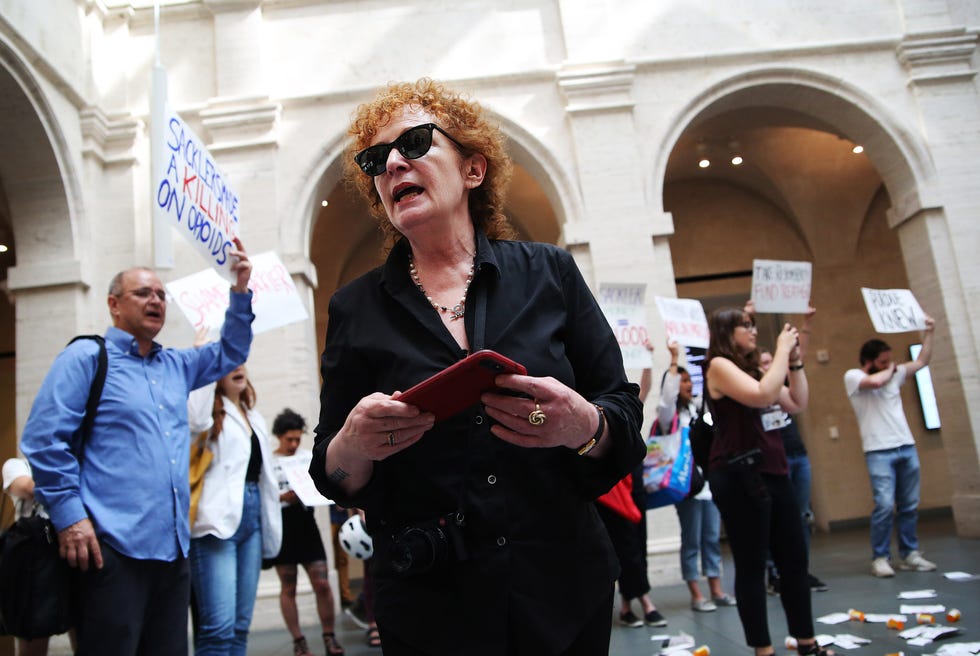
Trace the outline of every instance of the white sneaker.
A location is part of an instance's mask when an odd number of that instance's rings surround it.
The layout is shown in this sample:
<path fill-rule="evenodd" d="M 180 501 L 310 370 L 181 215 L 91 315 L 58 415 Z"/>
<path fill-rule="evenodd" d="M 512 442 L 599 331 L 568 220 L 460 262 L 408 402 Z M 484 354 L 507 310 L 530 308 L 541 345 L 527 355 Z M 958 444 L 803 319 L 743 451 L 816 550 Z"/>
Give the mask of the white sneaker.
<path fill-rule="evenodd" d="M 886 557 L 880 557 L 873 559 L 871 566 L 871 575 L 877 577 L 882 578 L 889 577 L 893 577 L 895 573 L 893 569 L 890 565 Z"/>
<path fill-rule="evenodd" d="M 918 571 L 923 572 L 936 570 L 936 565 L 932 562 L 925 559 L 918 550 L 913 550 L 902 560 L 898 561 L 898 569 L 908 571 Z"/>

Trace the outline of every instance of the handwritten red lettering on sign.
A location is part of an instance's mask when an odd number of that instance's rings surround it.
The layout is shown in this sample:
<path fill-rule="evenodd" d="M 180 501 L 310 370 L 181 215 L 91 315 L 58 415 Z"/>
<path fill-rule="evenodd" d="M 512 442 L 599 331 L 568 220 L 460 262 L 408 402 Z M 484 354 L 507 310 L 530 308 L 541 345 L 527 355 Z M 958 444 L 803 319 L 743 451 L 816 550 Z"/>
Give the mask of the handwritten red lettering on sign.
<path fill-rule="evenodd" d="M 665 328 L 668 335 L 674 337 L 695 337 L 707 340 L 709 336 L 708 330 L 705 325 L 698 323 L 692 323 L 673 321 L 665 321 Z"/>
<path fill-rule="evenodd" d="M 193 313 L 192 325 L 196 328 L 202 327 L 207 316 L 216 308 L 226 307 L 228 303 L 228 291 L 225 285 L 216 284 L 212 286 L 191 291 L 186 291 L 180 294 L 180 303 Z"/>
<path fill-rule="evenodd" d="M 648 340 L 648 334 L 646 328 L 641 326 L 622 326 L 617 328 L 615 332 L 617 340 L 621 347 L 637 346 L 642 345 Z"/>
<path fill-rule="evenodd" d="M 285 267 L 277 264 L 271 268 L 259 271 L 254 269 L 251 277 L 249 287 L 253 292 L 253 305 L 260 294 L 288 294 L 292 291 L 291 280 L 289 274 Z"/>

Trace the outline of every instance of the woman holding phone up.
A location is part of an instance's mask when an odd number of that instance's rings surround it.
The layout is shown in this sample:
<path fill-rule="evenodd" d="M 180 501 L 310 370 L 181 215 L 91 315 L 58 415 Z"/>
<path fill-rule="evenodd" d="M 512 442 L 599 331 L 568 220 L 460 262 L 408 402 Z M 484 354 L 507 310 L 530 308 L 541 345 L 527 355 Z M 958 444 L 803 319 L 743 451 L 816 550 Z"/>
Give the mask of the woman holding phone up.
<path fill-rule="evenodd" d="M 711 447 L 708 479 L 731 545 L 735 569 L 735 588 L 739 612 L 747 642 L 757 656 L 768 656 L 774 653 L 767 623 L 765 577 L 767 546 L 782 576 L 781 598 L 790 634 L 798 640 L 799 655 L 833 656 L 833 651 L 821 648 L 815 643 L 804 534 L 779 431 L 778 418 L 804 410 L 808 401 L 808 388 L 803 363 L 799 354 L 797 329 L 786 323 L 778 338 L 772 364 L 764 375 L 759 367 L 754 317 L 738 308 L 723 308 L 713 312 L 709 320 L 710 341 L 707 356 L 706 382 L 716 434 Z"/>
<path fill-rule="evenodd" d="M 334 293 L 321 368 L 324 383 L 311 472 L 321 492 L 343 506 L 364 508 L 375 551 L 376 615 L 385 654 L 594 654 L 608 651 L 616 557 L 592 503 L 644 458 L 637 385 L 627 382 L 617 341 L 569 253 L 550 245 L 510 241 L 502 195 L 512 168 L 499 130 L 490 124 L 478 105 L 433 80 L 392 84 L 356 111 L 351 127 L 347 176 L 371 204 L 388 239 L 386 263 Z M 481 348 L 492 349 L 526 367 L 528 375 L 497 375 L 498 392 L 488 393 L 465 410 L 436 424 L 433 415 L 399 400 L 400 393 Z"/>

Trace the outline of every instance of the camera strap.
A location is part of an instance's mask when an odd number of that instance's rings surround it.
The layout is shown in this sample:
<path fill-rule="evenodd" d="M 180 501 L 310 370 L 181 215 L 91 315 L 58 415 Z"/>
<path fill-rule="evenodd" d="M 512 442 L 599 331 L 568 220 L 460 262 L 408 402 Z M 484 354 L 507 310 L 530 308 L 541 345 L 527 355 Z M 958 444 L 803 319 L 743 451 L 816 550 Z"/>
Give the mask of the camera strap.
<path fill-rule="evenodd" d="M 473 342 L 471 345 L 471 352 L 475 352 L 483 349 L 485 344 L 486 320 L 487 308 L 487 291 L 484 285 L 477 285 L 475 292 L 473 335 Z M 479 270 L 476 275 L 479 275 Z"/>

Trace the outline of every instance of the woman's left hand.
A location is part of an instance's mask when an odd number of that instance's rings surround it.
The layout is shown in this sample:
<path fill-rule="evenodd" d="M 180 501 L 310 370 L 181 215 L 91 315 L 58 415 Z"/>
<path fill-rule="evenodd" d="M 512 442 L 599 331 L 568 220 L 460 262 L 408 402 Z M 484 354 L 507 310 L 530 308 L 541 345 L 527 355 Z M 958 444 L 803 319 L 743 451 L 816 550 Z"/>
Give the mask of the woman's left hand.
<path fill-rule="evenodd" d="M 513 374 L 503 374 L 496 377 L 496 383 L 499 387 L 526 394 L 531 399 L 492 392 L 484 393 L 481 398 L 488 415 L 498 423 L 490 429 L 496 437 L 519 446 L 537 448 L 561 446 L 576 449 L 591 438 L 597 429 L 599 420 L 595 406 L 575 391 L 552 377 L 535 377 Z"/>

